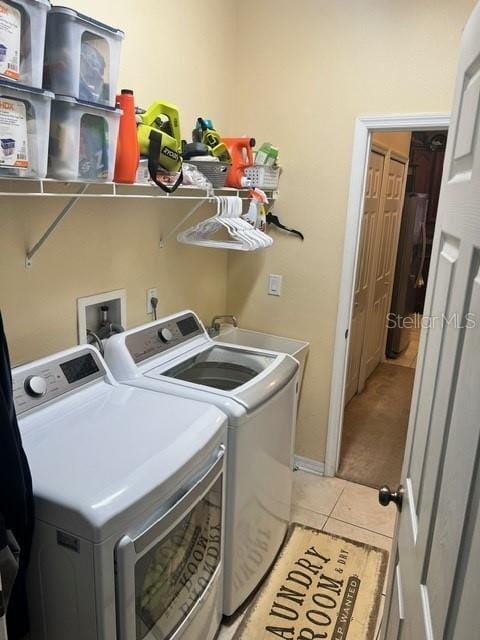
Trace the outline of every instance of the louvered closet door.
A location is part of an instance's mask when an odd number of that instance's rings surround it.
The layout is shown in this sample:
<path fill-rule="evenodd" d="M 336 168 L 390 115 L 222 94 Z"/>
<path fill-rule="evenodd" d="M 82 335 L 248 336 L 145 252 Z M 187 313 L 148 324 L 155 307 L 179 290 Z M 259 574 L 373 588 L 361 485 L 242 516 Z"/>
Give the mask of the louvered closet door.
<path fill-rule="evenodd" d="M 395 573 L 393 597 L 387 606 L 388 620 L 385 627 L 387 640 L 474 640 L 480 637 L 480 239 L 480 6 L 477 5 L 464 33 L 451 126 L 447 149 L 427 294 L 425 313 L 432 328 L 422 333 L 402 482 L 405 492 L 398 533 L 398 560 Z"/>

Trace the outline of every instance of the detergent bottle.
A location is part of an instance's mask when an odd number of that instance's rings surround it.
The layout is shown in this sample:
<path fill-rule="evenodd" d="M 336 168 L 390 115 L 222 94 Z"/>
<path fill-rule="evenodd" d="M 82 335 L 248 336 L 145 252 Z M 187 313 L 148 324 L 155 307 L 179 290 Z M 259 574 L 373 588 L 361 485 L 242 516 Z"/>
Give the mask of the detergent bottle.
<path fill-rule="evenodd" d="M 133 91 L 128 89 L 123 89 L 120 95 L 117 95 L 116 100 L 123 112 L 120 121 L 115 164 L 114 181 L 121 183 L 134 183 L 139 162 L 139 147 L 137 136 L 134 98 Z"/>
<path fill-rule="evenodd" d="M 223 138 L 222 140 L 228 149 L 231 157 L 231 165 L 227 173 L 226 182 L 226 186 L 237 188 L 243 188 L 251 186 L 250 182 L 245 176 L 244 172 L 245 168 L 254 165 L 253 154 L 253 149 L 255 145 L 255 138 L 242 137 L 240 138 Z"/>

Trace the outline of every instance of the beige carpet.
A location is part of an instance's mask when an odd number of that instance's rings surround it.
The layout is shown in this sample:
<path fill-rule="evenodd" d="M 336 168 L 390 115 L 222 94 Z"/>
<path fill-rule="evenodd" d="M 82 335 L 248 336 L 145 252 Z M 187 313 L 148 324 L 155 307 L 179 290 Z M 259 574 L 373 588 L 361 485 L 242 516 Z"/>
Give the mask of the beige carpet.
<path fill-rule="evenodd" d="M 374 640 L 375 631 L 388 559 L 388 552 L 371 546 L 300 525 L 293 524 L 288 541 L 278 557 L 270 574 L 248 611 L 235 635 L 235 640 L 253 640 L 281 638 L 285 640 L 323 638 L 331 640 Z"/>
<path fill-rule="evenodd" d="M 393 490 L 400 481 L 415 369 L 407 367 L 382 363 L 375 370 L 367 381 L 364 393 L 354 396 L 345 409 L 340 465 L 338 476 L 349 481 L 376 488 L 387 483 Z"/>

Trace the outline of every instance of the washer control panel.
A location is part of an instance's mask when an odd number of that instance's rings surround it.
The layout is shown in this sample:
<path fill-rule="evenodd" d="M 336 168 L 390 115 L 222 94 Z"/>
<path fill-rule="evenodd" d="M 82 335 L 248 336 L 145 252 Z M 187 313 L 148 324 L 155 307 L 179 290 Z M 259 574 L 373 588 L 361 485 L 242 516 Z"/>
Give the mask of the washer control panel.
<path fill-rule="evenodd" d="M 188 313 L 167 321 L 160 321 L 154 325 L 134 332 L 126 336 L 125 341 L 126 346 L 135 363 L 138 363 L 151 357 L 175 347 L 191 339 L 204 333 L 203 327 L 196 317 L 192 313 Z"/>
<path fill-rule="evenodd" d="M 13 370 L 13 396 L 17 415 L 22 413 L 82 386 L 104 376 L 105 369 L 96 354 L 90 350 L 86 349 L 75 354 L 71 354 L 66 357 L 53 359 L 39 366 L 33 366 L 29 368 L 22 367 L 22 371 Z"/>

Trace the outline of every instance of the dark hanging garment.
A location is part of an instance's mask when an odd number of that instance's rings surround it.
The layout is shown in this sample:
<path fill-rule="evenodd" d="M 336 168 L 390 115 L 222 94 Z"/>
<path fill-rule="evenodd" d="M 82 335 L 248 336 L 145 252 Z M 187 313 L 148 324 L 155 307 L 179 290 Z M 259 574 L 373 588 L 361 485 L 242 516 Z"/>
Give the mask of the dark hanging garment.
<path fill-rule="evenodd" d="M 19 566 L 7 609 L 7 627 L 9 640 L 20 640 L 28 631 L 28 616 L 25 581 L 32 540 L 33 526 L 33 504 L 32 481 L 27 459 L 22 446 L 13 400 L 12 388 L 11 367 L 1 314 L 0 315 L 0 510 L 7 530 L 11 530 L 20 548 Z"/>

